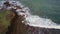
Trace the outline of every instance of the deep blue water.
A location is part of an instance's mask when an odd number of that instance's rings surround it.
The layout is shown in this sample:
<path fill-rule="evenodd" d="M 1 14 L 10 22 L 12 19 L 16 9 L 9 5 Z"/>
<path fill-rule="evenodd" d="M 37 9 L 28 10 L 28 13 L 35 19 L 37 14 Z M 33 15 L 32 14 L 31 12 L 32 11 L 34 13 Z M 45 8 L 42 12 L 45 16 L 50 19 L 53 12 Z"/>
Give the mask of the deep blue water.
<path fill-rule="evenodd" d="M 31 11 L 29 11 L 33 14 L 39 15 L 39 16 L 44 18 L 48 18 L 55 22 L 55 23 L 60 24 L 60 0 L 20 0 L 20 2 L 29 7 Z"/>

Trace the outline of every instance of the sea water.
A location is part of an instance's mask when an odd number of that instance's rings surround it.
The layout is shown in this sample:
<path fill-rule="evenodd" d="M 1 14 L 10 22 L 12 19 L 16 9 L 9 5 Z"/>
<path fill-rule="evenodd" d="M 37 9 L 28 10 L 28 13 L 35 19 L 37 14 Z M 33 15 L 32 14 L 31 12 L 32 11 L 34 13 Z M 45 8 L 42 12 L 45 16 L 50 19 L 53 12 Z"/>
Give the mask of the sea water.
<path fill-rule="evenodd" d="M 19 1 L 30 8 L 30 13 L 37 15 L 39 15 L 41 17 L 50 19 L 54 22 L 58 24 L 60 24 L 60 0 L 21 0 Z"/>
<path fill-rule="evenodd" d="M 22 0 L 20 2 L 26 6 L 28 6 L 31 12 L 27 12 L 30 13 L 30 15 L 28 15 L 28 17 L 26 17 L 26 21 L 28 21 L 28 23 L 27 24 L 31 26 L 35 26 L 35 27 L 43 27 L 43 28 L 55 28 L 55 29 L 60 29 L 60 25 L 58 23 L 59 23 L 59 16 L 60 14 L 59 14 L 59 7 L 60 7 L 59 5 L 59 1 L 58 0 Z M 32 15 L 31 14 L 32 14 Z M 34 14 L 34 15 L 33 15 Z"/>

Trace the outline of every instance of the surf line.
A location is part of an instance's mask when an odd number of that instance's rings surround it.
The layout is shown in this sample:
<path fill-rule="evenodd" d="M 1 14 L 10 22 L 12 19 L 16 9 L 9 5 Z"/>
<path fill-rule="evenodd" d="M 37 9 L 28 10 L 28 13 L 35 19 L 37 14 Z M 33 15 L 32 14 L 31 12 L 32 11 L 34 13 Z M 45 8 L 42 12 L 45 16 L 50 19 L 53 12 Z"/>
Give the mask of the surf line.
<path fill-rule="evenodd" d="M 26 24 L 24 25 L 27 25 L 35 27 L 47 28 L 52 29 L 52 28 L 55 29 L 60 29 L 60 25 L 58 25 L 51 20 L 49 19 L 42 18 L 36 15 L 32 15 L 28 12 L 31 10 L 27 7 L 26 7 L 23 5 L 18 1 L 11 1 L 4 3 L 6 1 L 2 1 L 1 8 L 0 9 L 5 8 L 7 10 L 16 9 L 15 12 L 20 16 L 24 16 L 25 20 L 24 20 L 21 22 Z"/>

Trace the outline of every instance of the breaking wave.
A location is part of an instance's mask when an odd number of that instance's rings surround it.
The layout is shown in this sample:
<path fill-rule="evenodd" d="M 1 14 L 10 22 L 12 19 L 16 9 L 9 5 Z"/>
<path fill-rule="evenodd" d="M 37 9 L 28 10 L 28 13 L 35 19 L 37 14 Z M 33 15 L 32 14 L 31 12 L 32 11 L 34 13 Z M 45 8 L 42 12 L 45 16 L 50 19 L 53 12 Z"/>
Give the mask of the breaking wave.
<path fill-rule="evenodd" d="M 31 26 L 37 27 L 48 28 L 59 29 L 60 29 L 60 25 L 57 24 L 52 21 L 52 20 L 40 17 L 35 15 L 31 15 L 31 16 L 26 17 L 26 20 L 29 22 L 27 24 Z"/>
<path fill-rule="evenodd" d="M 59 25 L 55 23 L 50 19 L 43 18 L 36 15 L 31 15 L 29 12 L 30 9 L 27 7 L 23 8 L 22 10 L 26 12 L 26 13 L 19 12 L 19 9 L 16 10 L 16 11 L 18 15 L 22 15 L 25 14 L 26 15 L 25 17 L 26 19 L 24 20 L 28 22 L 26 23 L 27 25 L 36 27 L 49 28 L 60 29 L 60 25 Z M 19 4 L 16 4 L 22 7 L 24 7 L 24 5 L 20 5 L 22 4 L 17 1 L 15 2 Z M 4 2 L 3 0 L 2 4 Z M 10 0 L 9 2 L 11 2 Z"/>

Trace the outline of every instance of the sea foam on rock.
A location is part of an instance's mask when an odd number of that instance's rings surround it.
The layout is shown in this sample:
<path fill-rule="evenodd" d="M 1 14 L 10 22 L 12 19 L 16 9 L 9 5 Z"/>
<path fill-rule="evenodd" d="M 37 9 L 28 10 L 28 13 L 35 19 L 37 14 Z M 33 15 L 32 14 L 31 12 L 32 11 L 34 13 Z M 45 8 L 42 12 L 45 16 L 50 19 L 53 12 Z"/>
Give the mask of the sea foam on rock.
<path fill-rule="evenodd" d="M 28 12 L 31 10 L 27 7 L 24 7 L 24 5 L 20 5 L 22 4 L 18 1 L 14 2 L 16 1 L 12 2 L 14 1 L 9 1 L 11 5 L 12 3 L 12 6 L 6 7 L 10 10 L 12 8 L 17 10 L 15 11 L 19 16 L 22 15 L 20 16 L 24 15 L 25 19 L 25 20 L 27 23 L 26 24 L 30 26 L 39 27 L 47 28 L 51 28 L 60 29 L 60 25 L 58 25 L 51 20 L 49 19 L 44 18 L 34 15 L 32 15 Z M 18 6 L 19 6 L 19 8 L 15 7 Z M 4 7 L 6 6 L 1 6 Z M 21 8 L 21 6 L 22 6 L 22 7 Z"/>

